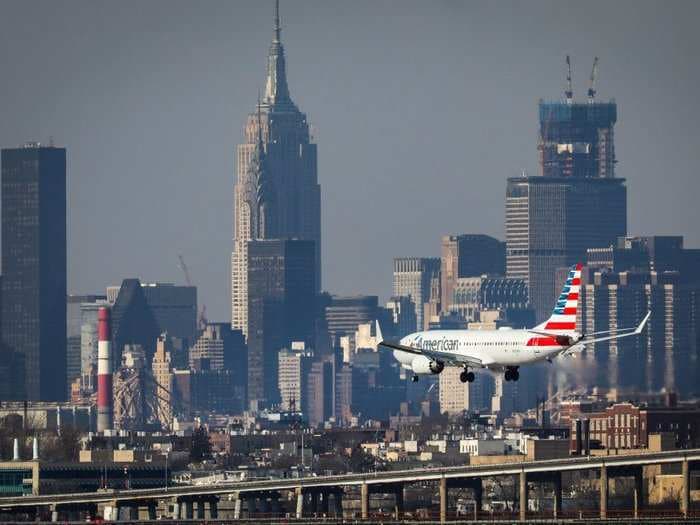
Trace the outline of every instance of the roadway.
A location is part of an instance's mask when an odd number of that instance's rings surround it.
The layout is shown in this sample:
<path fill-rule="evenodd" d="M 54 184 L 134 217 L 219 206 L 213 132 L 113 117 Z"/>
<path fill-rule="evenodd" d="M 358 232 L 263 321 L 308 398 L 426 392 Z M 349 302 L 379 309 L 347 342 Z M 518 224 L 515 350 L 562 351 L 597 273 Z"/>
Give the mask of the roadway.
<path fill-rule="evenodd" d="M 11 497 L 0 497 L 0 508 L 16 508 L 30 506 L 113 503 L 121 501 L 134 502 L 177 497 L 183 498 L 266 492 L 305 489 L 336 489 L 349 486 L 378 485 L 404 484 L 419 482 L 505 476 L 547 474 L 569 471 L 610 468 L 639 467 L 647 465 L 700 462 L 700 449 L 690 449 L 628 455 L 570 457 L 572 458 L 502 464 L 447 467 L 314 477 L 243 481 L 206 485 L 176 486 L 153 489 L 129 490 L 113 490 L 100 492 Z"/>

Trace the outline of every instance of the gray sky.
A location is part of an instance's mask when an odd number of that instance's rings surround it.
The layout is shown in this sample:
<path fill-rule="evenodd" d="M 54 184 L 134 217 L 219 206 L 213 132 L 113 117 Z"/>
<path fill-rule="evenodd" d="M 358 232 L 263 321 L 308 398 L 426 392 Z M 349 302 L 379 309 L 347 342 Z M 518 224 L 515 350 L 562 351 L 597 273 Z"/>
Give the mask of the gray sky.
<path fill-rule="evenodd" d="M 537 100 L 562 97 L 565 53 L 572 54 L 576 95 L 584 97 L 593 56 L 600 55 L 599 98 L 615 98 L 620 106 L 616 138 L 619 176 L 627 178 L 630 234 L 684 234 L 687 247 L 700 246 L 697 164 L 700 160 L 699 43 L 700 2 L 518 2 L 281 0 L 282 23 L 292 97 L 309 116 L 319 148 L 319 177 L 322 187 L 324 288 L 334 293 L 391 294 L 391 257 L 403 255 L 438 256 L 440 236 L 449 233 L 486 233 L 503 238 L 505 179 L 524 170 L 536 174 Z M 66 1 L 0 0 L 0 147 L 12 147 L 29 140 L 53 141 L 69 149 L 69 291 L 95 292 L 126 277 L 183 282 L 176 255 L 183 253 L 212 319 L 228 320 L 235 145 L 241 141 L 246 113 L 253 110 L 258 90 L 263 88 L 266 54 L 272 34 L 272 1 Z"/>

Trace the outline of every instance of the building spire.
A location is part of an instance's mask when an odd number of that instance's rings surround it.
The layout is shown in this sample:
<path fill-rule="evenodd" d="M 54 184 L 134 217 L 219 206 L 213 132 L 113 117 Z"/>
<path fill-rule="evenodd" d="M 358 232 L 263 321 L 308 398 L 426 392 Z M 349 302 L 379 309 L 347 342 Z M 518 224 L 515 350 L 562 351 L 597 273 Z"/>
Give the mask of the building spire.
<path fill-rule="evenodd" d="M 279 0 L 275 0 L 275 20 L 274 35 L 275 33 L 274 40 L 276 42 L 280 42 L 280 38 L 281 30 L 279 12 Z"/>
<path fill-rule="evenodd" d="M 287 83 L 284 50 L 280 37 L 281 33 L 279 10 L 279 0 L 275 0 L 274 34 L 268 56 L 267 75 L 265 91 L 263 102 L 274 109 L 283 110 L 294 110 L 296 109 L 290 97 Z"/>

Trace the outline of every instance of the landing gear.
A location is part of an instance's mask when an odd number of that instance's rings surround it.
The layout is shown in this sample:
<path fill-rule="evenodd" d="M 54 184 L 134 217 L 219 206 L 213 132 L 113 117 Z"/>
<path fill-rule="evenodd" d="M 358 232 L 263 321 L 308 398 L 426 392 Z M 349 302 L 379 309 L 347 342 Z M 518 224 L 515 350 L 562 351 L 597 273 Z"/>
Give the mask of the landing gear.
<path fill-rule="evenodd" d="M 412 378 L 412 382 L 418 382 L 419 378 L 419 376 L 417 375 L 413 375 Z"/>
<path fill-rule="evenodd" d="M 475 374 L 472 372 L 465 369 L 465 370 L 460 373 L 460 381 L 463 383 L 469 382 L 470 383 L 474 381 L 475 379 Z"/>
<path fill-rule="evenodd" d="M 518 367 L 507 367 L 505 373 L 505 380 L 508 381 L 518 381 L 519 377 L 519 374 Z"/>

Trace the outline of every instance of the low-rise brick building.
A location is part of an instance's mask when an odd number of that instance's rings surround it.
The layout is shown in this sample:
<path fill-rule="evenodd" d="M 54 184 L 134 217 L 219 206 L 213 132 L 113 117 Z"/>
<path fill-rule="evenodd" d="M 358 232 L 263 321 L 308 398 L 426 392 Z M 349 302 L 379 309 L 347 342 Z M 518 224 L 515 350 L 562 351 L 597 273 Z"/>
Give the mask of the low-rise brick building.
<path fill-rule="evenodd" d="M 650 407 L 636 405 L 629 403 L 617 403 L 604 410 L 583 415 L 578 419 L 571 419 L 571 429 L 570 450 L 575 453 L 580 447 L 580 443 L 588 441 L 592 447 L 612 448 L 648 448 L 650 434 L 667 433 L 673 434 L 676 448 L 695 448 L 700 446 L 700 407 L 690 406 Z M 588 427 L 589 436 L 579 435 L 586 432 Z"/>

